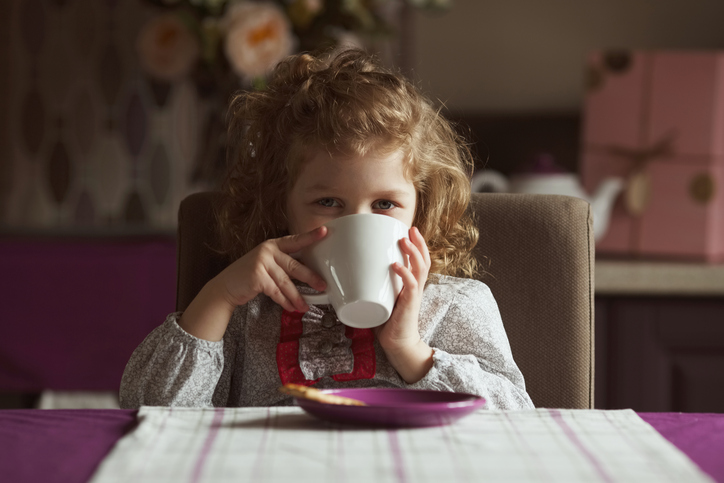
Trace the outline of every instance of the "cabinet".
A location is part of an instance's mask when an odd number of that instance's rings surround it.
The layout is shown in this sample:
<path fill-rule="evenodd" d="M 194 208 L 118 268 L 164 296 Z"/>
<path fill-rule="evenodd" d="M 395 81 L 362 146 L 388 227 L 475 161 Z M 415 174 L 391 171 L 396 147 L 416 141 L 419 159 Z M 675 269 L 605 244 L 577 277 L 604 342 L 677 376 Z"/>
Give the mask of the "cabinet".
<path fill-rule="evenodd" d="M 724 266 L 627 262 L 596 262 L 596 408 L 632 408 L 639 411 L 724 412 Z"/>

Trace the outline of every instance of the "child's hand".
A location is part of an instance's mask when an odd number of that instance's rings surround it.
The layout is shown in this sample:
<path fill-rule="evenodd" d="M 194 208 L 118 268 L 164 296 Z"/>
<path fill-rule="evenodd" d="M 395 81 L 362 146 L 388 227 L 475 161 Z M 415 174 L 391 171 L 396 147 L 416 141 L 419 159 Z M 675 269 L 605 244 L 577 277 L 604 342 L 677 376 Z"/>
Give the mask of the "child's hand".
<path fill-rule="evenodd" d="M 287 310 L 305 312 L 310 309 L 298 291 L 292 280 L 293 279 L 306 283 L 318 291 L 323 291 L 326 287 L 324 280 L 317 274 L 290 255 L 301 250 L 326 236 L 327 228 L 323 226 L 309 232 L 265 241 L 225 269 L 219 276 L 219 288 L 223 290 L 227 302 L 234 307 L 244 304 L 262 292 Z"/>
<path fill-rule="evenodd" d="M 323 226 L 309 232 L 265 241 L 229 266 L 205 285 L 183 314 L 178 323 L 187 332 L 199 338 L 214 341 L 221 340 L 236 306 L 244 304 L 259 294 L 263 292 L 287 310 L 306 312 L 309 308 L 292 281 L 296 279 L 306 283 L 316 290 L 323 291 L 327 286 L 322 278 L 290 255 L 323 238 L 327 233 L 327 228 Z"/>
<path fill-rule="evenodd" d="M 422 297 L 431 264 L 429 252 L 425 241 L 417 228 L 413 227 L 409 232 L 409 237 L 400 241 L 401 250 L 409 261 L 408 267 L 395 263 L 392 267 L 394 272 L 402 278 L 403 287 L 398 297 L 390 319 L 384 324 L 376 329 L 377 338 L 392 365 L 408 383 L 415 382 L 425 375 L 432 365 L 432 350 L 421 340 L 419 332 L 419 314 Z"/>

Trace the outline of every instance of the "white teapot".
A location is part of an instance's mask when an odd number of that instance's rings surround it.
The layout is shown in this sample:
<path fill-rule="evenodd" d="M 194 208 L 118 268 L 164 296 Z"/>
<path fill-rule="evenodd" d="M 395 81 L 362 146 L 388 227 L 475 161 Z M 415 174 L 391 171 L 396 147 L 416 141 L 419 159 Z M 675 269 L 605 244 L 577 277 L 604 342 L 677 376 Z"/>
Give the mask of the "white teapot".
<path fill-rule="evenodd" d="M 558 194 L 576 197 L 586 200 L 591 204 L 593 215 L 594 236 L 595 240 L 601 239 L 607 230 L 614 201 L 625 185 L 622 179 L 613 177 L 604 179 L 597 188 L 593 196 L 588 195 L 584 190 L 575 174 L 564 171 L 554 163 L 552 156 L 545 154 L 538 157 L 530 171 L 512 175 L 509 180 L 499 172 L 492 170 L 483 170 L 474 175 L 471 181 L 472 192 L 502 192 L 544 194 Z"/>

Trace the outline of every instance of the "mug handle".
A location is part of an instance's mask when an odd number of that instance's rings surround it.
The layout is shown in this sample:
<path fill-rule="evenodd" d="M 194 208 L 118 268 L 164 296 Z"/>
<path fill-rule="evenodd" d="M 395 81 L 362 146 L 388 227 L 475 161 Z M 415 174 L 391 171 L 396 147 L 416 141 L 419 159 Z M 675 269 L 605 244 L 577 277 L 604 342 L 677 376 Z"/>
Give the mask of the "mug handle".
<path fill-rule="evenodd" d="M 301 294 L 303 298 L 307 304 L 320 305 L 326 305 L 330 304 L 329 297 L 327 293 L 321 293 L 319 294 Z"/>

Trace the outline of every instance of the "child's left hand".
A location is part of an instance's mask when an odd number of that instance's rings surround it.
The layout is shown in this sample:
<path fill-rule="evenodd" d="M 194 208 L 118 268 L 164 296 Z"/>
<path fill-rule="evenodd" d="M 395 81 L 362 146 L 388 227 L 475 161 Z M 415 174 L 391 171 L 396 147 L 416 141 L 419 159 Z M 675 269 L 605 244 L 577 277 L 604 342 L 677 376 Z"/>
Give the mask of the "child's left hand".
<path fill-rule="evenodd" d="M 402 278 L 403 287 L 398 297 L 390 319 L 383 325 L 375 329 L 375 333 L 391 364 L 408 383 L 415 382 L 427 373 L 432 364 L 432 350 L 421 340 L 419 332 L 419 314 L 422 297 L 431 264 L 429 252 L 425 241 L 417 228 L 413 227 L 409 231 L 409 238 L 401 239 L 400 244 L 402 252 L 410 260 L 407 267 L 395 262 L 392 267 L 393 271 Z"/>

